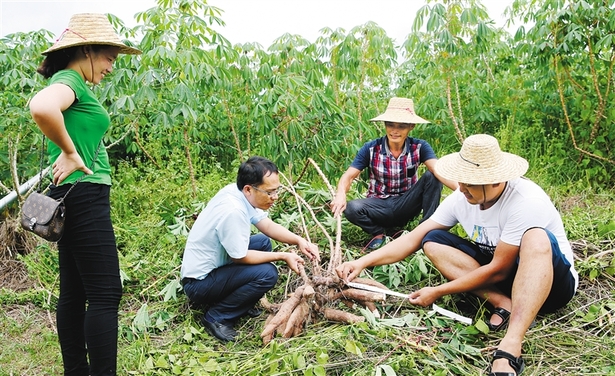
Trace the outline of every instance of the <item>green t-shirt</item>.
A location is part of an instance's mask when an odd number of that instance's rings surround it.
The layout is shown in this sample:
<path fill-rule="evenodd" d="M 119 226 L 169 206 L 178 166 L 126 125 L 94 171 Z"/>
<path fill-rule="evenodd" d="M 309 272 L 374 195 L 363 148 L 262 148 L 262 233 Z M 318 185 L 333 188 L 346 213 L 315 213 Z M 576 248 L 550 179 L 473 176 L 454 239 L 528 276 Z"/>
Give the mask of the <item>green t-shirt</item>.
<path fill-rule="evenodd" d="M 75 102 L 62 113 L 67 131 L 86 166 L 92 170 L 94 174 L 85 176 L 81 181 L 102 184 L 111 185 L 110 168 L 108 154 L 102 142 L 102 138 L 110 125 L 110 117 L 81 76 L 75 70 L 67 69 L 56 72 L 50 80 L 50 84 L 62 83 L 68 86 L 75 92 Z M 51 165 L 59 157 L 61 150 L 57 145 L 49 140 L 48 151 Z M 81 171 L 75 171 L 60 184 L 73 183 L 85 173 Z M 100 144 L 100 149 L 95 163 L 92 167 L 92 160 Z"/>

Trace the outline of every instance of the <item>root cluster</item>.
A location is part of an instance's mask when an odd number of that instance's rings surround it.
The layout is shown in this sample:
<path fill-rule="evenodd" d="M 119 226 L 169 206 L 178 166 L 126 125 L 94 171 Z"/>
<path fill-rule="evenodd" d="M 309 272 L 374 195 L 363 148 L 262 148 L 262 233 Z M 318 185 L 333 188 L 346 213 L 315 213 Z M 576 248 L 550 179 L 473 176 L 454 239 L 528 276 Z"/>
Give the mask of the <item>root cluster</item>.
<path fill-rule="evenodd" d="M 331 250 L 327 270 L 323 270 L 317 261 L 313 261 L 312 268 L 312 275 L 308 276 L 301 267 L 301 285 L 280 304 L 271 304 L 266 298 L 262 298 L 260 303 L 269 313 L 261 337 L 264 344 L 269 343 L 276 335 L 286 338 L 298 336 L 306 325 L 322 318 L 332 321 L 349 324 L 364 321 L 365 318 L 337 308 L 341 302 L 351 309 L 360 307 L 370 310 L 376 317 L 380 316 L 376 307 L 376 302 L 382 302 L 386 299 L 384 294 L 347 287 L 343 281 L 337 277 L 335 270 L 342 262 L 342 254 L 340 246 L 341 232 L 341 219 L 337 217 L 337 227 L 335 243 L 317 219 L 311 207 L 295 192 L 292 184 L 288 183 L 284 188 L 295 196 L 299 213 L 302 213 L 302 206 L 307 208 L 316 224 L 320 227 L 329 242 Z M 355 282 L 387 289 L 384 285 L 376 281 L 368 279 L 356 278 Z M 333 189 L 318 167 L 312 159 L 307 160 L 315 167 L 329 188 L 330 192 L 334 195 Z M 304 222 L 304 231 L 309 241 L 309 236 Z"/>

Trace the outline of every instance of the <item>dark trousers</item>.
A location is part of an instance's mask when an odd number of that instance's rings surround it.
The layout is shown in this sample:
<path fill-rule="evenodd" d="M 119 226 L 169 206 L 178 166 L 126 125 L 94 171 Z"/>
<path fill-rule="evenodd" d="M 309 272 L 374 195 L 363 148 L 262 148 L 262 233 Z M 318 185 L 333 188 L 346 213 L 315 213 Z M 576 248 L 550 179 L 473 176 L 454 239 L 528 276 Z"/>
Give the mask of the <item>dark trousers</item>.
<path fill-rule="evenodd" d="M 57 328 L 64 366 L 64 375 L 116 375 L 118 322 L 118 308 L 122 293 L 116 244 L 110 216 L 110 186 L 90 183 L 78 183 L 66 199 L 66 215 L 65 232 L 58 244 L 60 277 L 60 292 L 57 309 Z M 52 189 L 50 196 L 56 198 L 62 197 L 70 186 L 60 186 Z"/>
<path fill-rule="evenodd" d="M 441 196 L 442 184 L 430 171 L 426 171 L 412 188 L 404 194 L 383 199 L 379 198 L 368 198 L 349 201 L 344 212 L 347 219 L 352 223 L 360 227 L 366 232 L 374 236 L 385 233 L 386 229 L 405 226 L 409 221 L 417 217 L 422 210 L 423 216 L 422 221 L 430 217 L 439 205 Z"/>
<path fill-rule="evenodd" d="M 209 306 L 207 313 L 208 317 L 220 323 L 231 325 L 250 310 L 264 294 L 273 288 L 277 282 L 278 276 L 277 268 L 271 263 L 248 265 L 231 263 L 213 270 L 202 280 L 186 278 L 182 281 L 184 290 L 190 301 L 195 304 Z M 271 240 L 263 234 L 251 235 L 249 249 L 268 252 L 272 251 Z"/>
<path fill-rule="evenodd" d="M 550 239 L 552 254 L 553 280 L 550 293 L 540 310 L 541 313 L 550 313 L 566 305 L 573 297 L 575 290 L 575 279 L 570 271 L 571 265 L 560 250 L 556 237 L 549 231 L 544 229 Z M 462 238 L 445 230 L 432 230 L 423 238 L 422 245 L 428 242 L 432 242 L 452 247 L 458 249 L 474 259 L 481 265 L 485 265 L 491 262 L 493 255 L 482 252 L 478 245 L 473 242 Z M 510 274 L 502 281 L 494 285 L 501 291 L 510 297 L 512 292 L 512 288 L 519 264 L 518 257 Z"/>

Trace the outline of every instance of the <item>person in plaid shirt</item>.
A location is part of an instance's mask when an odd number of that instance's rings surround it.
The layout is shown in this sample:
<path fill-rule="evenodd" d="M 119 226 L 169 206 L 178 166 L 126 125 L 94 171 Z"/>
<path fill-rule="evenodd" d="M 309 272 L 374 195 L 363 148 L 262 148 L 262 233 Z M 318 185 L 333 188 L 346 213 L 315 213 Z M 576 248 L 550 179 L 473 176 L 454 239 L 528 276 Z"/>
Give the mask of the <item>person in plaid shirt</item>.
<path fill-rule="evenodd" d="M 414 113 L 413 100 L 405 98 L 391 98 L 385 112 L 370 121 L 383 121 L 386 129 L 386 136 L 365 143 L 359 151 L 351 165 L 339 180 L 335 197 L 331 204 L 331 210 L 336 218 L 343 213 L 350 222 L 360 227 L 373 237 L 365 247 L 370 250 L 379 248 L 383 243 L 387 230 L 403 227 L 423 211 L 422 221 L 430 217 L 440 203 L 442 183 L 454 191 L 458 187 L 457 183 L 443 178 L 435 173 L 434 168 L 437 158 L 431 146 L 424 140 L 407 137 L 417 123 L 430 123 Z M 369 186 L 366 198 L 348 201 L 346 197 L 352 183 L 366 167 L 369 172 Z M 418 168 L 422 162 L 428 169 L 419 179 Z"/>

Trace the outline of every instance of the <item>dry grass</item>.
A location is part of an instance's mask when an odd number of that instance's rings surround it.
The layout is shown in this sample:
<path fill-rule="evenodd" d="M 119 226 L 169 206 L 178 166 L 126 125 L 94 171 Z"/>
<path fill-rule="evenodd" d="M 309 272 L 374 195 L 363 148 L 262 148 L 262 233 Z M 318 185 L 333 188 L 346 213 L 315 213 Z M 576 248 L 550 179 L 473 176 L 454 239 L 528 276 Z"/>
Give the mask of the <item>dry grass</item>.
<path fill-rule="evenodd" d="M 581 274 L 578 293 L 568 306 L 556 313 L 539 317 L 536 325 L 525 337 L 524 356 L 528 365 L 523 375 L 615 375 L 615 278 L 607 272 L 606 266 L 614 265 L 615 241 L 607 239 L 593 240 L 580 239 L 572 242 L 577 268 Z M 330 357 L 326 364 L 327 375 L 373 375 L 374 366 L 382 364 L 398 364 L 396 376 L 434 374 L 423 369 L 442 369 L 446 375 L 482 374 L 487 367 L 491 352 L 501 338 L 502 333 L 457 338 L 460 343 L 478 347 L 479 355 L 464 355 L 460 351 L 453 360 L 442 355 L 442 348 L 450 343 L 456 331 L 450 325 L 425 331 L 409 327 L 375 330 L 349 329 L 323 321 L 309 323 L 307 333 L 291 340 L 278 342 L 277 354 L 292 354 L 305 351 L 306 357 L 312 356 L 316 348 L 327 349 Z M 33 236 L 22 232 L 17 221 L 8 219 L 0 224 L 0 290 L 11 292 L 2 294 L 2 312 L 0 319 L 3 329 L 0 335 L 10 346 L 3 346 L 2 363 L 13 364 L 10 374 L 53 374 L 61 365 L 53 320 L 43 305 L 24 302 L 7 302 L 7 296 L 26 296 L 32 291 L 40 291 L 40 282 L 28 274 L 25 264 L 19 258 L 36 250 L 39 241 Z M 171 310 L 178 315 L 170 328 L 145 337 L 137 342 L 120 340 L 120 363 L 139 374 L 154 374 L 140 370 L 149 348 L 156 348 L 157 353 L 178 353 L 177 357 L 194 358 L 199 353 L 187 352 L 176 342 L 182 337 L 184 328 L 195 320 L 194 313 L 186 308 L 185 298 L 181 297 L 177 302 L 157 303 L 161 308 Z M 228 353 L 206 334 L 199 339 L 195 348 L 216 348 L 221 368 L 229 360 L 237 362 L 239 371 L 268 375 L 266 365 L 279 359 L 270 354 L 275 347 L 265 347 L 257 340 L 265 317 L 254 320 L 246 320 L 239 329 L 242 333 L 242 342 L 234 345 Z M 152 298 L 130 293 L 129 286 L 122 305 L 123 316 L 134 314 L 142 304 Z M 349 333 L 354 333 L 353 339 L 365 346 L 361 356 L 355 356 L 343 350 Z M 585 199 L 576 198 L 567 202 L 566 211 L 577 212 L 586 203 Z M 125 330 L 129 326 L 130 318 L 122 317 Z M 402 365 L 414 363 L 417 367 L 405 369 Z M 395 311 L 388 317 L 400 317 L 401 312 Z M 586 210 L 597 210 L 592 204 Z"/>

